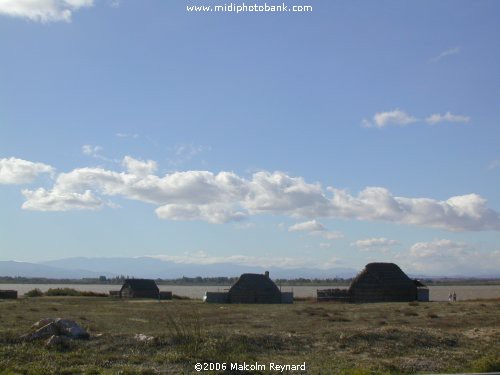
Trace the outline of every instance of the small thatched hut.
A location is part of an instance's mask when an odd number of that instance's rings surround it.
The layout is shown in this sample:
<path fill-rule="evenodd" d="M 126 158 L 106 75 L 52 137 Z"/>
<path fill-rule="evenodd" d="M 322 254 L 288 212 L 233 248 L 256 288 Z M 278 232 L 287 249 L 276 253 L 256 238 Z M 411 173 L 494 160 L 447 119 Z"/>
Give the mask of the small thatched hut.
<path fill-rule="evenodd" d="M 0 290 L 0 299 L 17 299 L 18 297 L 18 292 L 15 290 Z"/>
<path fill-rule="evenodd" d="M 126 279 L 120 291 L 120 298 L 159 298 L 159 289 L 154 280 L 146 279 Z"/>
<path fill-rule="evenodd" d="M 423 284 L 418 281 L 410 279 L 395 263 L 369 263 L 354 279 L 348 289 L 335 289 L 317 290 L 317 297 L 318 301 L 368 302 L 399 302 L 419 300 L 424 301 L 428 301 L 428 290 Z"/>

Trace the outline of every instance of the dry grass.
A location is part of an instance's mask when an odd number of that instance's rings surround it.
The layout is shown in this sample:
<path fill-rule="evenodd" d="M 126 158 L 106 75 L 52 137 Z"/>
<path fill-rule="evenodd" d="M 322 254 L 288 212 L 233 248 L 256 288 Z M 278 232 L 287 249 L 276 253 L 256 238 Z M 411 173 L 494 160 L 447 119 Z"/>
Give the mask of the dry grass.
<path fill-rule="evenodd" d="M 193 367 L 196 362 L 276 362 L 286 364 L 306 362 L 309 374 L 336 373 L 350 374 L 462 372 L 472 370 L 499 370 L 500 360 L 496 354 L 500 346 L 500 301 L 445 303 L 418 303 L 345 304 L 302 302 L 291 305 L 228 305 L 206 304 L 196 301 L 128 301 L 109 298 L 55 297 L 43 297 L 0 302 L 0 373 L 44 374 L 115 373 L 131 374 L 194 373 Z M 42 343 L 22 343 L 17 338 L 29 330 L 30 325 L 42 317 L 57 316 L 76 320 L 90 331 L 92 339 L 82 342 L 76 342 L 64 350 L 46 348 Z M 154 341 L 147 343 L 135 341 L 134 335 L 139 333 L 154 336 Z"/>

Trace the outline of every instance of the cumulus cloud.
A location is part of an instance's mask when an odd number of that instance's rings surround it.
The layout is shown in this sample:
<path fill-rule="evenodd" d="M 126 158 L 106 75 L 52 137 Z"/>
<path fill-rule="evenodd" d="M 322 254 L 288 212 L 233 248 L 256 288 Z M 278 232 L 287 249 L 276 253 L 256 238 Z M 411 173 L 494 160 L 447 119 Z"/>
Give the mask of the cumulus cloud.
<path fill-rule="evenodd" d="M 351 242 L 351 246 L 354 246 L 361 249 L 370 249 L 380 247 L 388 248 L 396 245 L 400 243 L 399 242 L 395 240 L 388 239 L 383 237 L 376 238 L 374 237 L 375 238 L 370 238 L 366 239 L 358 240 L 352 243 Z"/>
<path fill-rule="evenodd" d="M 341 233 L 328 231 L 321 223 L 317 222 L 317 218 L 343 218 L 361 220 L 377 220 L 457 231 L 478 230 L 500 230 L 500 214 L 489 208 L 485 199 L 476 194 L 456 196 L 443 201 L 426 198 L 395 197 L 390 191 L 382 187 L 367 187 L 357 195 L 331 187 L 324 188 L 318 183 L 309 183 L 300 177 L 292 177 L 283 172 L 272 172 L 262 171 L 255 173 L 248 179 L 231 172 L 189 171 L 175 172 L 161 176 L 156 175 L 157 165 L 153 160 L 143 161 L 128 156 L 123 159 L 124 171 L 117 171 L 101 168 L 79 168 L 58 175 L 52 188 L 48 190 L 25 190 L 26 202 L 23 208 L 38 210 L 53 210 L 49 207 L 54 204 L 54 210 L 94 208 L 102 206 L 102 197 L 120 197 L 156 205 L 156 214 L 160 219 L 181 220 L 202 220 L 214 223 L 222 223 L 241 220 L 249 216 L 262 215 L 284 216 L 309 220 L 291 227 L 291 231 L 301 230 L 330 239 L 342 237 Z M 65 203 L 57 204 L 58 199 Z"/>
<path fill-rule="evenodd" d="M 34 21 L 43 23 L 61 21 L 70 22 L 72 17 L 73 13 L 81 8 L 93 6 L 93 0 L 0 0 L 0 13 L 8 16 L 24 18 Z"/>
<path fill-rule="evenodd" d="M 144 161 L 130 157 L 131 156 L 126 156 L 123 160 L 123 164 L 129 173 L 139 176 L 146 176 L 154 173 L 158 168 L 156 161 L 150 160 Z"/>
<path fill-rule="evenodd" d="M 415 244 L 409 249 L 408 253 L 403 255 L 404 260 L 409 268 L 416 272 L 422 273 L 428 275 L 493 275 L 497 275 L 500 268 L 500 251 L 497 250 L 488 252 L 480 251 L 473 246 L 462 242 L 458 242 L 446 239 L 436 239 L 429 242 L 420 242 Z"/>
<path fill-rule="evenodd" d="M 425 121 L 429 124 L 433 125 L 439 123 L 445 122 L 460 123 L 467 123 L 470 121 L 470 117 L 468 116 L 459 115 L 455 115 L 449 112 L 447 112 L 443 115 L 439 114 L 433 114 L 426 118 Z"/>
<path fill-rule="evenodd" d="M 361 220 L 381 220 L 404 224 L 410 224 L 419 226 L 445 229 L 453 231 L 476 230 L 500 230 L 500 217 L 499 213 L 488 208 L 485 199 L 476 194 L 470 194 L 452 197 L 444 201 L 440 201 L 428 198 L 418 198 L 396 197 L 387 189 L 380 187 L 367 187 L 355 197 L 342 190 L 331 189 L 334 193 L 331 203 L 331 216 L 354 218 Z"/>
<path fill-rule="evenodd" d="M 460 48 L 458 47 L 454 47 L 456 48 L 450 48 L 442 52 L 438 55 L 430 59 L 431 62 L 437 62 L 443 59 L 444 58 L 457 54 L 460 52 Z"/>
<path fill-rule="evenodd" d="M 383 128 L 391 125 L 404 126 L 418 121 L 416 118 L 399 109 L 394 109 L 396 110 L 386 112 L 382 112 L 376 113 L 373 117 L 372 121 L 365 119 L 361 120 L 364 127 L 370 127 Z"/>
<path fill-rule="evenodd" d="M 40 211 L 57 211 L 80 210 L 93 210 L 101 208 L 104 205 L 102 201 L 92 195 L 91 191 L 87 190 L 82 193 L 67 191 L 55 190 L 48 191 L 42 188 L 35 190 L 24 189 L 22 192 L 26 199 L 22 206 L 22 209 Z"/>
<path fill-rule="evenodd" d="M 33 162 L 12 157 L 10 158 L 4 158 L 0 159 L 0 184 L 24 184 L 32 182 L 39 174 L 45 173 L 54 174 L 54 168 L 44 163 Z"/>
<path fill-rule="evenodd" d="M 231 221 L 237 221 L 244 220 L 247 215 L 243 212 L 236 212 L 230 205 L 218 204 L 204 204 L 200 205 L 188 204 L 168 204 L 160 207 L 155 210 L 158 217 L 162 219 L 178 220 L 200 220 L 209 222 L 215 224 L 225 223 Z"/>

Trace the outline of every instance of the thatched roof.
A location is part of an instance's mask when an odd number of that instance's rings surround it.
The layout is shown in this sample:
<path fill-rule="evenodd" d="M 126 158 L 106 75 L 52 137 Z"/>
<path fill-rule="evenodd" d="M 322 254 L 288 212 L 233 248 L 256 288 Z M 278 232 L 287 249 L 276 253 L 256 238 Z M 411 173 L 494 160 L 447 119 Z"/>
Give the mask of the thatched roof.
<path fill-rule="evenodd" d="M 135 291 L 154 291 L 158 292 L 159 290 L 154 280 L 148 279 L 126 279 L 123 284 L 122 288 L 126 286 Z"/>
<path fill-rule="evenodd" d="M 234 285 L 230 289 L 228 293 L 228 300 L 232 303 L 281 303 L 281 293 L 279 289 L 269 277 L 268 274 L 260 274 L 246 273 L 241 275 Z"/>
<path fill-rule="evenodd" d="M 359 273 L 352 281 L 351 286 L 355 284 L 360 280 L 366 275 L 368 274 L 373 277 L 379 282 L 384 285 L 392 286 L 401 284 L 410 286 L 414 286 L 414 282 L 401 270 L 399 266 L 393 263 L 370 263 L 365 266 L 364 270 Z"/>
<path fill-rule="evenodd" d="M 352 282 L 349 288 L 349 293 L 355 301 L 410 301 L 416 299 L 416 287 L 415 282 L 411 279 L 394 263 L 370 263 L 365 266 L 364 270 L 360 272 Z"/>

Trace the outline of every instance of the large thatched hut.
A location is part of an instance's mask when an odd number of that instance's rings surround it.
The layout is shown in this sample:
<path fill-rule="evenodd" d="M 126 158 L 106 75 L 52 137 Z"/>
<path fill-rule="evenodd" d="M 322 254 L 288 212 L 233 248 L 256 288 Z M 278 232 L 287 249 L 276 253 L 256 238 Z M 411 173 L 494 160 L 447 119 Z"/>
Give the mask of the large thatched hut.
<path fill-rule="evenodd" d="M 407 276 L 395 263 L 370 263 L 365 266 L 364 270 L 360 272 L 352 282 L 349 288 L 349 293 L 354 302 L 373 302 L 392 301 L 396 302 L 405 301 L 413 301 L 417 299 L 417 287 L 414 281 Z"/>
<path fill-rule="evenodd" d="M 410 279 L 395 263 L 369 263 L 365 267 L 353 280 L 350 286 L 347 290 L 336 289 L 318 290 L 317 295 L 319 301 L 369 302 L 399 302 L 419 300 L 428 301 L 428 289 L 418 281 Z"/>
<path fill-rule="evenodd" d="M 269 275 L 266 271 L 266 274 L 258 274 L 248 273 L 242 274 L 235 284 L 230 289 L 228 293 L 228 299 L 230 303 L 281 303 L 281 292 L 274 282 L 270 279 Z"/>
<path fill-rule="evenodd" d="M 269 278 L 269 271 L 264 274 L 260 274 L 248 273 L 242 274 L 232 287 L 226 292 L 206 292 L 204 299 L 205 302 L 220 303 L 258 303 L 262 304 L 285 303 L 293 303 L 293 292 L 281 292 L 274 282 Z"/>
<path fill-rule="evenodd" d="M 159 289 L 154 280 L 146 279 L 126 279 L 120 291 L 120 297 L 125 298 L 159 298 Z"/>

